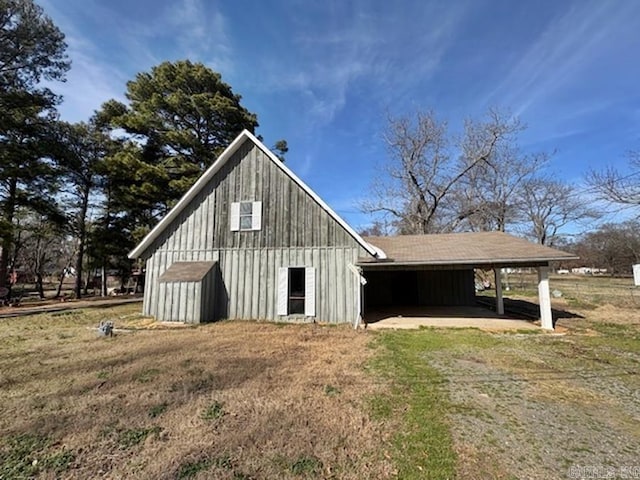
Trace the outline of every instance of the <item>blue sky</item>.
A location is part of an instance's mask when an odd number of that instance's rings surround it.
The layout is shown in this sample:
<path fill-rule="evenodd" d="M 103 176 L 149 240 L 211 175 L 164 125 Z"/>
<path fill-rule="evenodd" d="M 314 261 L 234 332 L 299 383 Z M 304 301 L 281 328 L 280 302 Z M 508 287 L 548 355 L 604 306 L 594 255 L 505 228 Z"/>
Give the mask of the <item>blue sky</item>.
<path fill-rule="evenodd" d="M 184 59 L 203 62 L 222 74 L 224 80 L 243 96 L 243 105 L 259 116 L 259 132 L 269 146 L 282 137 L 289 142 L 288 165 L 354 227 L 364 226 L 370 220 L 358 211 L 357 202 L 366 196 L 375 170 L 387 156 L 381 137 L 388 112 L 398 115 L 432 108 L 457 131 L 466 117 L 479 117 L 490 105 L 510 109 L 529 127 L 520 138 L 523 150 L 555 152 L 549 168 L 571 183 L 580 184 L 585 170 L 611 165 L 624 169 L 626 151 L 640 149 L 640 0 L 529 0 L 397 0 L 323 0 L 223 1 L 201 0 L 37 0 L 66 35 L 73 64 L 66 83 L 52 86 L 65 99 L 59 110 L 66 121 L 86 120 L 103 102 L 111 98 L 124 100 L 125 82 L 162 61 Z"/>

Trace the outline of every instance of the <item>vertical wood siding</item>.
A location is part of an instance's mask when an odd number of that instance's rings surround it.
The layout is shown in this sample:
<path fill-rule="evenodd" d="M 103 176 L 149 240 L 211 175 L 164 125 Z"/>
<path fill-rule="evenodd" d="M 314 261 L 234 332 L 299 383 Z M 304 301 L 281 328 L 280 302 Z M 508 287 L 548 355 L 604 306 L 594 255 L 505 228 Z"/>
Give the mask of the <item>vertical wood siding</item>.
<path fill-rule="evenodd" d="M 295 266 L 316 268 L 316 320 L 338 323 L 353 322 L 359 313 L 358 297 L 359 281 L 348 268 L 348 264 L 367 254 L 349 233 L 344 229 L 251 142 L 247 141 L 221 169 L 193 201 L 165 230 L 147 252 L 147 275 L 143 312 L 159 319 L 170 320 L 185 316 L 198 317 L 205 321 L 221 318 L 281 320 L 289 319 L 277 315 L 277 268 Z M 201 283 L 201 291 L 158 282 L 159 276 L 175 261 L 217 261 L 211 281 Z M 262 228 L 258 231 L 230 231 L 230 203 L 240 201 L 262 201 Z"/>
<path fill-rule="evenodd" d="M 205 321 L 221 318 L 283 320 L 288 318 L 277 315 L 277 272 L 280 267 L 316 267 L 316 320 L 336 323 L 353 322 L 359 313 L 358 296 L 359 283 L 357 278 L 347 267 L 348 263 L 355 263 L 361 254 L 357 248 L 338 247 L 330 248 L 250 249 L 226 249 L 213 252 L 163 252 L 152 256 L 147 263 L 148 289 L 145 293 L 144 312 L 161 320 Z M 158 282 L 157 278 L 175 261 L 197 261 L 216 260 L 220 263 L 218 274 L 211 273 L 201 282 Z M 196 292 L 196 286 L 202 286 L 202 293 Z M 291 319 L 304 320 L 298 316 Z M 208 308 L 216 308 L 212 313 Z"/>
<path fill-rule="evenodd" d="M 419 306 L 466 306 L 475 304 L 474 270 L 470 269 L 446 270 L 441 269 L 433 270 L 408 270 L 399 270 L 365 271 L 365 276 L 369 282 L 365 288 L 365 295 L 366 309 L 371 310 L 381 307 L 388 307 L 396 305 Z"/>
<path fill-rule="evenodd" d="M 281 170 L 257 147 L 248 140 L 221 169 L 211 181 L 166 229 L 148 250 L 148 255 L 157 250 L 177 250 L 182 251 L 233 248 L 263 248 L 345 246 L 353 247 L 358 246 L 357 242 L 306 193 Z M 258 231 L 231 231 L 230 226 L 231 203 L 241 201 L 262 201 L 262 228 Z"/>
<path fill-rule="evenodd" d="M 468 306 L 475 305 L 475 290 L 474 271 L 471 269 L 467 270 L 426 270 L 418 272 L 418 300 L 420 305 L 455 306 Z"/>

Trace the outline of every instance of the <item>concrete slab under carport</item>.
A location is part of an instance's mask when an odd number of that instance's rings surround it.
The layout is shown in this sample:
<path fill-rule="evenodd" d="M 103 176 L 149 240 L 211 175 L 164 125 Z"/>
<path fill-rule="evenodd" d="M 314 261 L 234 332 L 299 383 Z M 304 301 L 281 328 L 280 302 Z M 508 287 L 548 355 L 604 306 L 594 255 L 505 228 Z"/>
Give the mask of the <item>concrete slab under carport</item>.
<path fill-rule="evenodd" d="M 494 312 L 483 307 L 471 306 L 457 306 L 453 307 L 400 307 L 381 310 L 372 312 L 365 317 L 362 327 L 373 330 L 386 329 L 417 329 L 423 327 L 462 328 L 476 328 L 491 331 L 514 330 L 539 330 L 540 326 L 531 321 L 498 315 Z"/>

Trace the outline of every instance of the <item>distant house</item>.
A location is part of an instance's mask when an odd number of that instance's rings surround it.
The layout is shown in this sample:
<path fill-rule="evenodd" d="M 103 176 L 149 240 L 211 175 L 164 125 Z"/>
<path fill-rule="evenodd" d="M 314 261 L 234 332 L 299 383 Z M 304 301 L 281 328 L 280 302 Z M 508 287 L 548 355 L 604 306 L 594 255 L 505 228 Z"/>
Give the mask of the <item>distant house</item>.
<path fill-rule="evenodd" d="M 543 327 L 552 328 L 548 281 L 549 261 L 575 258 L 568 254 L 498 232 L 461 234 L 362 238 L 249 131 L 244 131 L 229 146 L 176 205 L 128 256 L 147 261 L 143 313 L 165 321 L 203 322 L 226 318 L 286 321 L 316 321 L 356 324 L 374 310 L 395 305 L 469 305 L 475 303 L 473 268 L 538 268 Z M 503 314 L 500 275 L 496 275 L 498 312 Z"/>
<path fill-rule="evenodd" d="M 584 267 L 576 267 L 571 269 L 571 273 L 575 274 L 584 275 L 599 275 L 606 274 L 608 269 L 590 267 L 586 267 L 582 266 Z"/>

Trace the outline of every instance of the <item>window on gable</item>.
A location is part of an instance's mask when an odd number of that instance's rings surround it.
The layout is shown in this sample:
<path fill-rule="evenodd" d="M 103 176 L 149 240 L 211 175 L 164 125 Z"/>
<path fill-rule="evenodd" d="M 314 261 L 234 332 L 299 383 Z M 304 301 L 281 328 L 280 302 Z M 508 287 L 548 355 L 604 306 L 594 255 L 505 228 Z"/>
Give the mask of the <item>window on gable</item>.
<path fill-rule="evenodd" d="M 262 202 L 256 201 L 243 201 L 241 202 L 235 202 L 231 203 L 230 222 L 231 231 L 248 231 L 261 230 Z"/>
<path fill-rule="evenodd" d="M 240 217 L 240 230 L 252 230 L 253 206 L 253 202 L 240 202 L 240 209 L 239 213 Z"/>

